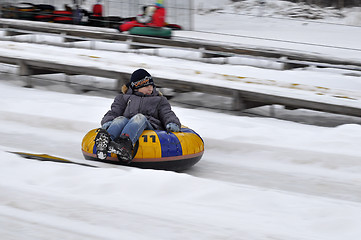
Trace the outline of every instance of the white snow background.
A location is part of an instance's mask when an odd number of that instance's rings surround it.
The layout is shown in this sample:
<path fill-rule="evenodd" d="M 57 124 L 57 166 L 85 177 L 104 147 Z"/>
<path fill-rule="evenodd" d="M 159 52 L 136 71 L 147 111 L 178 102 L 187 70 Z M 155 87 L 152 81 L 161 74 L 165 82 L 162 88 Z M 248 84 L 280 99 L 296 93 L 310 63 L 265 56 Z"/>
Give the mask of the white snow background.
<path fill-rule="evenodd" d="M 314 240 L 359 240 L 361 236 L 361 119 L 297 109 L 293 115 L 306 121 L 321 116 L 321 124 L 311 125 L 272 118 L 231 115 L 205 109 L 189 109 L 176 104 L 173 109 L 184 124 L 199 133 L 205 141 L 205 153 L 200 162 L 191 169 L 182 173 L 141 169 L 91 162 L 102 168 L 92 168 L 81 166 L 24 159 L 7 151 L 20 151 L 49 154 L 84 162 L 80 147 L 82 138 L 90 129 L 98 127 L 101 119 L 112 103 L 113 96 L 104 97 L 97 93 L 81 94 L 69 87 L 49 84 L 24 89 L 24 82 L 15 76 L 2 73 L 0 105 L 0 235 L 3 240 L 76 239 L 167 239 Z M 361 80 L 359 72 L 313 67 L 283 71 L 240 65 L 220 65 L 174 58 L 78 48 L 65 48 L 32 43 L 21 43 L 3 39 L 0 43 L 0 48 L 3 54 L 56 61 L 114 69 L 121 69 L 131 72 L 140 67 L 145 68 L 156 77 L 171 76 L 214 84 L 231 84 L 235 87 L 297 95 L 309 99 L 322 98 L 327 101 L 360 106 Z M 195 16 L 196 30 L 229 34 L 220 39 L 208 33 L 177 32 L 177 36 L 248 45 L 256 45 L 307 51 L 326 56 L 360 60 L 361 17 L 359 10 L 349 9 L 350 15 L 344 18 L 336 18 L 332 11 L 325 11 L 325 21 L 339 23 L 334 25 L 302 19 L 273 18 L 289 3 L 272 1 L 272 7 L 263 8 L 262 16 L 232 14 L 237 3 L 225 6 L 225 1 L 197 1 L 197 7 L 203 6 Z M 90 78 L 94 85 L 113 84 L 110 80 Z M 243 8 L 244 13 L 256 12 L 258 6 Z M 14 72 L 13 68 L 2 64 L 1 72 Z M 105 44 L 98 42 L 99 48 L 105 48 Z M 327 128 L 329 122 L 339 122 Z M 210 8 L 219 10 L 209 12 Z"/>

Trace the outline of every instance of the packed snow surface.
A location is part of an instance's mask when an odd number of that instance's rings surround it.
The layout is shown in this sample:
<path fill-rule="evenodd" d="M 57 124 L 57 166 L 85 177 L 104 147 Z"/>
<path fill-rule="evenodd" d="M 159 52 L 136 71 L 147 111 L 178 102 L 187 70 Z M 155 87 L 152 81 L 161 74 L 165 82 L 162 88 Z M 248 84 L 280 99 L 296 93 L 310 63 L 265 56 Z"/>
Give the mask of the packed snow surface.
<path fill-rule="evenodd" d="M 100 239 L 167 239 L 313 240 L 359 240 L 361 236 L 361 119 L 350 119 L 344 116 L 322 115 L 322 124 L 310 125 L 273 118 L 240 116 L 203 109 L 192 109 L 174 105 L 173 109 L 183 124 L 195 130 L 204 140 L 205 152 L 201 161 L 192 168 L 182 173 L 165 171 L 147 170 L 87 161 L 83 159 L 80 148 L 82 138 L 89 130 L 99 127 L 100 120 L 112 103 L 114 96 L 98 96 L 94 93 L 76 94 L 70 87 L 46 84 L 26 89 L 21 78 L 1 73 L 0 124 L 0 235 L 3 240 Z M 229 66 L 143 55 L 76 48 L 65 48 L 20 42 L 0 41 L 1 52 L 10 56 L 25 56 L 32 59 L 43 58 L 83 65 L 92 65 L 104 68 L 122 69 L 131 72 L 142 66 L 156 76 L 170 76 L 197 81 L 207 81 L 211 84 L 230 84 L 234 87 L 278 92 L 282 94 L 296 94 L 300 97 L 313 98 L 317 95 L 325 95 L 325 100 L 345 104 L 359 104 L 361 92 L 360 76 L 358 72 L 330 69 L 309 68 L 283 71 L 245 66 Z M 355 39 L 360 39 L 361 29 L 341 25 L 303 24 L 283 19 L 283 25 L 272 21 L 262 21 L 261 17 L 251 17 L 233 28 L 231 33 L 256 37 L 270 34 L 284 40 L 294 41 L 296 34 L 301 42 L 322 43 L 346 48 L 352 58 L 359 59 L 360 44 Z M 200 30 L 221 32 L 228 26 L 228 14 L 214 13 L 203 13 L 198 15 Z M 80 162 L 95 164 L 98 168 L 25 159 L 11 153 L 11 151 L 45 153 Z M 296 112 L 295 116 L 308 122 L 320 114 L 307 110 Z M 345 57 L 335 53 L 341 49 L 317 47 L 321 54 Z M 312 28 L 318 38 L 311 38 L 308 34 Z M 286 25 L 292 25 L 293 34 L 285 29 Z M 9 71 L 10 67 L 2 66 L 2 71 Z M 262 28 L 253 28 L 262 22 Z M 239 37 L 229 41 L 239 42 Z M 337 120 L 338 124 L 327 125 Z M 93 84 L 100 84 L 97 78 Z"/>

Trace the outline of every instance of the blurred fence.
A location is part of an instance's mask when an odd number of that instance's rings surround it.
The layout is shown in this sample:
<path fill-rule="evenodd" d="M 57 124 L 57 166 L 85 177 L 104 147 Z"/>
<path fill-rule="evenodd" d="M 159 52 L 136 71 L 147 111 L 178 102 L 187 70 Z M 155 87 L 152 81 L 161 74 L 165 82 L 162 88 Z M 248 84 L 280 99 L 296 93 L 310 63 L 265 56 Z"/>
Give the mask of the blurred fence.
<path fill-rule="evenodd" d="M 142 12 L 143 6 L 148 5 L 153 5 L 157 0 L 104 0 L 100 2 L 103 6 L 104 16 L 109 16 L 125 18 L 134 17 Z M 183 29 L 189 30 L 193 28 L 193 0 L 165 0 L 164 3 L 167 13 L 166 18 L 166 22 L 168 23 L 181 25 Z M 24 2 L 34 4 L 46 4 L 54 6 L 58 10 L 65 10 L 65 5 L 74 8 L 77 3 L 81 8 L 88 11 L 92 11 L 92 6 L 98 1 L 94 0 L 26 0 L 28 1 L 20 0 L 0 0 L 0 4 L 3 6 L 9 4 L 14 5 L 20 4 Z"/>
<path fill-rule="evenodd" d="M 361 0 L 287 0 L 296 3 L 303 2 L 310 5 L 312 4 L 317 5 L 323 7 L 334 7 L 338 8 L 351 7 L 361 7 Z M 266 1 L 268 0 L 263 0 Z"/>

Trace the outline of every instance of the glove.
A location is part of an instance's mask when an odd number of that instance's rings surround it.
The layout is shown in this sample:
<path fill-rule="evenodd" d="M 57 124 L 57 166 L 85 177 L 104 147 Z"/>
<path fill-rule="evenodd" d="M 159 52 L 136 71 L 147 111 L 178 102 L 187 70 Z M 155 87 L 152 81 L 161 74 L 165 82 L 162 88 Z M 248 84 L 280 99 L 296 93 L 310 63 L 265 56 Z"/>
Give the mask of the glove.
<path fill-rule="evenodd" d="M 168 123 L 166 126 L 167 133 L 168 132 L 180 132 L 180 127 L 175 123 Z"/>
<path fill-rule="evenodd" d="M 137 22 L 145 24 L 146 23 L 147 23 L 151 22 L 152 18 L 151 16 L 145 15 L 140 15 L 136 16 L 136 18 Z"/>
<path fill-rule="evenodd" d="M 107 122 L 102 125 L 102 129 L 103 129 L 107 130 L 111 124 L 112 122 L 113 121 L 109 121 Z"/>

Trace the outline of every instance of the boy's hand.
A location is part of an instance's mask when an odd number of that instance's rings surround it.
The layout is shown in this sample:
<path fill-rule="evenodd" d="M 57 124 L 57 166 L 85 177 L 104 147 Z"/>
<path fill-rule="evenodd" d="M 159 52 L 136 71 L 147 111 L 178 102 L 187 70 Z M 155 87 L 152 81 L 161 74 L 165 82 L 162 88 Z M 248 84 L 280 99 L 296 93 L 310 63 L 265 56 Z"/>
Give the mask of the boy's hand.
<path fill-rule="evenodd" d="M 166 127 L 167 132 L 180 132 L 180 127 L 175 123 L 168 123 Z"/>

